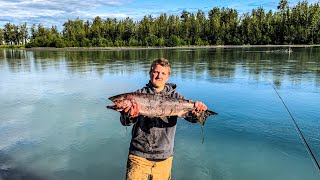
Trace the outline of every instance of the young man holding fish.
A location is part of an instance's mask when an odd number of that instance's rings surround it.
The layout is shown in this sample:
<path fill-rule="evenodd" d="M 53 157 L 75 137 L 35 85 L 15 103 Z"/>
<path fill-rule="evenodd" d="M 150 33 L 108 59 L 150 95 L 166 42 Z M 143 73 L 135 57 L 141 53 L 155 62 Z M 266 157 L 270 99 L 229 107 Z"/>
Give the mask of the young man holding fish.
<path fill-rule="evenodd" d="M 120 121 L 125 126 L 129 126 L 133 124 L 132 134 L 127 165 L 126 180 L 145 179 L 160 179 L 167 180 L 171 178 L 171 171 L 173 155 L 174 138 L 176 129 L 177 120 L 177 116 L 157 117 L 158 116 L 152 117 L 139 115 L 139 104 L 133 103 L 129 103 L 121 113 Z M 171 97 L 184 99 L 184 97 L 175 90 L 176 86 L 175 84 L 167 83 L 171 72 L 170 65 L 167 59 L 161 58 L 153 62 L 150 68 L 150 81 L 145 87 L 135 92 L 139 93 L 162 94 Z M 206 105 L 201 102 L 196 101 L 193 106 L 192 115 L 203 111 L 208 111 Z M 196 122 L 192 119 L 182 116 L 187 120 L 191 122 Z M 151 107 L 151 111 L 157 108 L 155 107 Z"/>

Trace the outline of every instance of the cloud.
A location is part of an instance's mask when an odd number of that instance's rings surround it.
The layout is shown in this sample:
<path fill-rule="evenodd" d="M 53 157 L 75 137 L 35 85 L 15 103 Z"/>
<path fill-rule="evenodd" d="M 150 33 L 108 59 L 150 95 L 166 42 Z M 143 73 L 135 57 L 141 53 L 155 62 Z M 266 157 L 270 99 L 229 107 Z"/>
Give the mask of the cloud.
<path fill-rule="evenodd" d="M 93 0 L 89 1 L 79 0 L 66 0 L 62 1 L 58 0 L 0 0 L 0 28 L 6 23 L 23 24 L 21 23 L 27 22 L 29 26 L 34 23 L 40 23 L 46 26 L 56 25 L 60 26 L 69 19 L 73 19 L 77 18 L 90 20 L 97 16 L 116 18 L 123 18 L 127 15 L 123 13 L 101 13 L 99 12 L 102 8 L 107 7 L 116 8 L 131 2 L 128 0 Z"/>

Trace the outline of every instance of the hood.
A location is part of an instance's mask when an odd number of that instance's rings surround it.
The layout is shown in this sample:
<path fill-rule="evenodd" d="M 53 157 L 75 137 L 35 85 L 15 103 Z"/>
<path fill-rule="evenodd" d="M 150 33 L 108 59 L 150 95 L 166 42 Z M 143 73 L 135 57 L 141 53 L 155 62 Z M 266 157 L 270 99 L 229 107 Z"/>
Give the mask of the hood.
<path fill-rule="evenodd" d="M 175 85 L 177 84 L 171 83 L 166 83 L 165 88 L 161 91 L 158 93 L 170 93 L 175 90 L 177 86 Z M 146 87 L 150 89 L 152 92 L 156 93 L 156 91 L 154 85 L 149 81 L 147 85 L 146 83 Z"/>

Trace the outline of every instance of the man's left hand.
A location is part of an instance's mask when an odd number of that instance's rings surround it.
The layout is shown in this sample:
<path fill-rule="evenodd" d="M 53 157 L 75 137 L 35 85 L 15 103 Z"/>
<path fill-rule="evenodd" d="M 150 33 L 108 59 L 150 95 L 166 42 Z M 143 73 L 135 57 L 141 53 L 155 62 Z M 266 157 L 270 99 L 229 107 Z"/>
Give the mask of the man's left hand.
<path fill-rule="evenodd" d="M 203 111 L 207 110 L 207 106 L 203 103 L 199 101 L 196 101 L 194 107 L 195 105 L 195 111 Z"/>
<path fill-rule="evenodd" d="M 135 103 L 131 103 L 131 106 L 126 107 L 124 110 L 125 113 L 128 113 L 129 117 L 133 118 L 138 116 L 139 114 L 139 108 L 137 104 Z"/>

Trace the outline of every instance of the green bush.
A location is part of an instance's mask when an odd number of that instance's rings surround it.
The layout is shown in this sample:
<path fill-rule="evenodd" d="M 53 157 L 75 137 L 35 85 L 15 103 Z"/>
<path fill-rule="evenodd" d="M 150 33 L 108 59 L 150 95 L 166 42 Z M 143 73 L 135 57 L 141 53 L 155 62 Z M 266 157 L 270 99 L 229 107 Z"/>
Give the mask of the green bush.
<path fill-rule="evenodd" d="M 139 40 L 138 42 L 135 38 L 131 37 L 129 40 L 129 46 L 139 46 Z"/>
<path fill-rule="evenodd" d="M 84 39 L 81 39 L 80 46 L 83 47 L 91 47 L 92 45 L 90 40 L 86 38 L 82 38 Z"/>
<path fill-rule="evenodd" d="M 117 39 L 116 41 L 115 39 L 114 46 L 116 47 L 120 47 L 125 46 L 125 41 Z"/>
<path fill-rule="evenodd" d="M 196 37 L 195 44 L 195 45 L 199 46 L 203 46 L 204 44 L 201 38 L 199 36 L 197 39 Z"/>
<path fill-rule="evenodd" d="M 171 35 L 173 36 L 169 36 L 171 37 L 167 40 L 166 45 L 169 47 L 180 46 L 181 44 L 181 40 L 178 36 L 174 35 Z"/>
<path fill-rule="evenodd" d="M 55 38 L 52 45 L 54 45 L 51 47 L 61 48 L 65 48 L 66 46 L 64 40 L 60 38 Z"/>
<path fill-rule="evenodd" d="M 164 47 L 165 45 L 165 39 L 161 37 L 161 38 L 158 39 L 158 46 L 160 47 Z"/>

